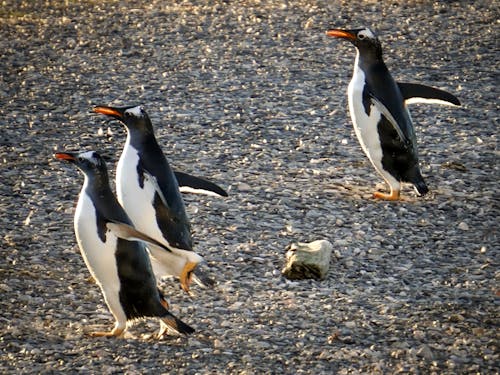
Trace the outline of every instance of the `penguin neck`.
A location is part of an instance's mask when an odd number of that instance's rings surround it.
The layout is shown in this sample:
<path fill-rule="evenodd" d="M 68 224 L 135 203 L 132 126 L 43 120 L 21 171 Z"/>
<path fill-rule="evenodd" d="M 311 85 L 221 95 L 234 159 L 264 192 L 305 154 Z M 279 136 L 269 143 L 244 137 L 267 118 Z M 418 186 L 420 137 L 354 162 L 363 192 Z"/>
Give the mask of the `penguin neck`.
<path fill-rule="evenodd" d="M 366 76 L 371 71 L 387 71 L 387 68 L 382 58 L 381 54 L 367 53 L 361 54 L 359 50 L 360 49 L 356 49 L 356 56 L 354 68 L 355 73 L 358 68 L 364 71 Z"/>
<path fill-rule="evenodd" d="M 88 195 L 97 201 L 102 199 L 109 200 L 113 195 L 113 194 L 109 185 L 109 181 L 103 176 L 97 175 L 89 176 L 85 173 L 84 185 L 83 183 L 82 192 Z"/>
<path fill-rule="evenodd" d="M 125 148 L 131 146 L 137 150 L 141 150 L 146 149 L 155 148 L 159 147 L 155 138 L 154 133 L 135 130 L 131 130 L 127 128 L 127 137 L 126 141 Z"/>

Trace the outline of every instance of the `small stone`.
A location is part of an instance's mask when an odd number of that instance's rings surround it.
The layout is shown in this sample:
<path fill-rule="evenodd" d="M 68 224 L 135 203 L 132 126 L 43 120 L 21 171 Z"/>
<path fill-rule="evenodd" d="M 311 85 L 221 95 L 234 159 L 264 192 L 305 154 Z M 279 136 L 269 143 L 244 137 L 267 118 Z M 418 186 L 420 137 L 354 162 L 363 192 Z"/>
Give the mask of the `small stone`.
<path fill-rule="evenodd" d="M 0 284 L 0 291 L 5 292 L 11 292 L 13 290 L 9 285 L 5 284 Z"/>
<path fill-rule="evenodd" d="M 425 332 L 421 330 L 416 330 L 412 332 L 414 333 L 413 334 L 415 338 L 415 339 L 419 340 L 423 340 L 425 337 Z"/>
<path fill-rule="evenodd" d="M 215 349 L 220 349 L 224 348 L 224 346 L 221 340 L 217 339 L 215 339 L 213 344 Z"/>
<path fill-rule="evenodd" d="M 465 319 L 462 315 L 458 314 L 452 314 L 449 316 L 449 320 L 450 322 L 454 322 L 456 323 L 464 321 Z"/>
<path fill-rule="evenodd" d="M 356 323 L 353 321 L 349 321 L 345 323 L 345 326 L 350 329 L 352 329 L 356 327 Z"/>
<path fill-rule="evenodd" d="M 238 190 L 243 191 L 249 191 L 251 190 L 251 186 L 249 184 L 243 182 L 239 184 L 238 185 Z"/>
<path fill-rule="evenodd" d="M 422 357 L 427 360 L 430 361 L 434 359 L 434 355 L 433 355 L 432 351 L 429 346 L 424 344 L 418 350 L 416 354 L 421 357 Z"/>
<path fill-rule="evenodd" d="M 355 342 L 354 338 L 350 335 L 344 335 L 346 336 L 341 336 L 339 337 L 339 341 L 345 344 L 354 344 Z"/>
<path fill-rule="evenodd" d="M 468 224 L 464 222 L 460 222 L 458 225 L 458 227 L 460 230 L 467 231 L 469 230 L 469 228 Z"/>
<path fill-rule="evenodd" d="M 302 279 L 307 279 L 311 278 L 320 280 L 325 278 L 328 272 L 332 249 L 332 245 L 329 241 L 323 240 L 320 240 L 309 243 L 295 243 L 291 244 L 286 254 L 287 262 L 281 273 L 289 279 L 293 280 Z"/>

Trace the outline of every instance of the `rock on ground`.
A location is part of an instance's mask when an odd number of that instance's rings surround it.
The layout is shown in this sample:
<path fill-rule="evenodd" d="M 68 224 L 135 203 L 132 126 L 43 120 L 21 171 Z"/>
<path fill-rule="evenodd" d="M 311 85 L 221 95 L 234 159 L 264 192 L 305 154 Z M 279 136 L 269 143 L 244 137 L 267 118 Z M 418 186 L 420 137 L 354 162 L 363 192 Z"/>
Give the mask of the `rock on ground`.
<path fill-rule="evenodd" d="M 326 240 L 317 240 L 309 243 L 301 243 L 299 242 L 290 244 L 287 248 L 285 265 L 282 271 L 282 275 L 291 280 L 297 280 L 310 279 L 321 280 L 327 277 L 330 264 L 332 249 L 332 244 Z"/>

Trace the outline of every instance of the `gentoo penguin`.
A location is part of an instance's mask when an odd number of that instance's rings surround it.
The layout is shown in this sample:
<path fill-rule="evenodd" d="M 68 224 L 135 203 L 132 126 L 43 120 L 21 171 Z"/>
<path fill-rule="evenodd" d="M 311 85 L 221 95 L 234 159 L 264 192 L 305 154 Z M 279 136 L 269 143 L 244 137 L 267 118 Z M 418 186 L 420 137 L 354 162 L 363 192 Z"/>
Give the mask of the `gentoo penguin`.
<path fill-rule="evenodd" d="M 188 334 L 195 330 L 178 319 L 167 310 L 168 304 L 158 289 L 156 281 L 146 249 L 143 243 L 135 241 L 135 239 L 148 240 L 147 236 L 138 233 L 131 225 L 132 223 L 112 192 L 109 183 L 106 165 L 98 153 L 90 151 L 78 153 L 61 152 L 55 154 L 55 158 L 73 163 L 84 173 L 85 178 L 76 209 L 74 224 L 77 241 L 87 267 L 101 289 L 105 300 L 116 321 L 113 329 L 109 332 L 93 332 L 92 336 L 120 336 L 127 328 L 127 323 L 136 319 L 155 317 L 161 319 L 160 337 L 169 327 L 180 333 Z M 132 240 L 123 239 L 127 237 Z"/>
<path fill-rule="evenodd" d="M 328 36 L 346 39 L 352 43 L 357 49 L 353 75 L 348 88 L 349 109 L 355 132 L 364 151 L 375 168 L 382 176 L 390 187 L 390 195 L 376 191 L 373 197 L 389 200 L 398 200 L 402 182 L 412 183 L 419 195 L 427 194 L 428 189 L 419 169 L 416 139 L 410 115 L 405 104 L 417 102 L 432 102 L 451 105 L 460 105 L 459 100 L 453 95 L 441 90 L 419 84 L 399 83 L 394 80 L 383 60 L 381 43 L 375 34 L 368 27 L 352 30 L 332 29 L 326 32 Z"/>
<path fill-rule="evenodd" d="M 155 274 L 158 278 L 169 275 L 180 278 L 181 287 L 188 293 L 194 270 L 203 258 L 193 250 L 193 243 L 190 226 L 176 177 L 167 160 L 156 140 L 152 124 L 148 115 L 142 106 L 116 108 L 103 106 L 94 107 L 94 112 L 111 116 L 124 124 L 127 131 L 127 137 L 125 145 L 117 166 L 116 183 L 118 199 L 134 224 L 135 228 L 165 245 L 169 251 L 149 246 L 151 261 Z"/>

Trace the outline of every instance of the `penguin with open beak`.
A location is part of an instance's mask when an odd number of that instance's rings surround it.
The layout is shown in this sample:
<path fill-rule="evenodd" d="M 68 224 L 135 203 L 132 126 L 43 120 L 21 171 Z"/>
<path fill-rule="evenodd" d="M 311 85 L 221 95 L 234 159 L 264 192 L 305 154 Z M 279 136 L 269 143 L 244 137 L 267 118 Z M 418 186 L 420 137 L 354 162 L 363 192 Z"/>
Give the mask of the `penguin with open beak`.
<path fill-rule="evenodd" d="M 416 138 L 410 115 L 406 104 L 418 102 L 430 102 L 457 106 L 461 104 L 455 96 L 444 91 L 420 84 L 395 82 L 383 60 L 381 43 L 376 35 L 368 27 L 351 30 L 333 29 L 326 32 L 328 36 L 345 39 L 351 42 L 355 46 L 357 51 L 354 67 L 354 72 L 348 88 L 348 97 L 349 109 L 355 132 L 363 150 L 375 168 L 391 188 L 389 195 L 376 191 L 373 197 L 388 200 L 398 200 L 400 196 L 401 183 L 409 183 L 413 185 L 419 195 L 424 195 L 428 192 L 428 188 L 421 174 L 418 155 Z"/>
<path fill-rule="evenodd" d="M 128 216 L 118 202 L 109 185 L 107 169 L 105 163 L 98 153 L 91 151 L 77 153 L 61 152 L 55 154 L 55 158 L 75 164 L 83 173 L 85 178 L 80 194 L 75 214 L 74 227 L 77 240 L 83 258 L 91 274 L 101 288 L 105 301 L 116 321 L 113 329 L 109 332 L 93 332 L 92 336 L 121 336 L 127 328 L 127 324 L 135 320 L 150 317 L 160 318 L 161 324 L 159 337 L 169 328 L 186 335 L 195 331 L 168 311 L 168 304 L 158 287 L 144 243 L 154 246 L 163 246 L 154 240 L 136 230 Z"/>

